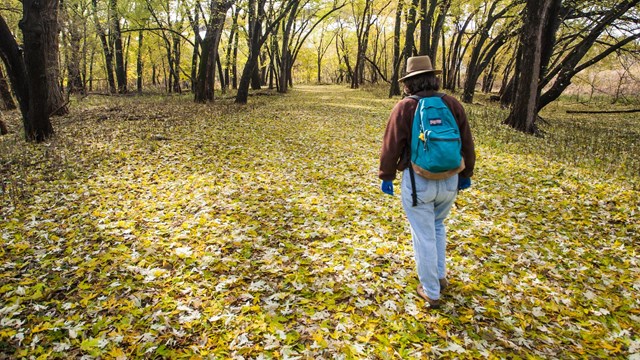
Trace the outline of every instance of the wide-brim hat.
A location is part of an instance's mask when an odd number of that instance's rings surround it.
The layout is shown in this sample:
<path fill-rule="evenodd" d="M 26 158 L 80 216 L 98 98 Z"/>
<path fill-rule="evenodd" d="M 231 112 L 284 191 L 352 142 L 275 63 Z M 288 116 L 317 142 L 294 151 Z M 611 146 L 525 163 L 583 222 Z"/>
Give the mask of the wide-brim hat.
<path fill-rule="evenodd" d="M 406 67 L 406 75 L 398 80 L 400 81 L 420 74 L 429 73 L 439 74 L 443 71 L 433 69 L 430 57 L 425 55 L 426 56 L 422 56 L 408 57 Z"/>

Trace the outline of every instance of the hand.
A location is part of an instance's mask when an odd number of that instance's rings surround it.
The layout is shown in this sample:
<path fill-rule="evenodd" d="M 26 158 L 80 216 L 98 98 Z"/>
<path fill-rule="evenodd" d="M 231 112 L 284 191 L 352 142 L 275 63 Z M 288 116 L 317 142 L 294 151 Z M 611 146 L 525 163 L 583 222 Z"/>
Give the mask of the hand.
<path fill-rule="evenodd" d="M 463 190 L 468 188 L 471 187 L 471 178 L 470 178 L 459 176 L 458 179 L 458 191 Z"/>
<path fill-rule="evenodd" d="M 393 181 L 383 180 L 381 186 L 381 190 L 385 193 L 389 195 L 394 195 L 393 186 Z"/>

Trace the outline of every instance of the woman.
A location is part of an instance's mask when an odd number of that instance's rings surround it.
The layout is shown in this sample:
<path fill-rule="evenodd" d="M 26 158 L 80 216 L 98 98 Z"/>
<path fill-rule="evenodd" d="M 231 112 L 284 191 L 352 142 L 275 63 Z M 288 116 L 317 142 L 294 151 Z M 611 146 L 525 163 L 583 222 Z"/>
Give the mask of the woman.
<path fill-rule="evenodd" d="M 399 80 L 403 82 L 405 94 L 414 96 L 405 98 L 396 104 L 390 115 L 384 136 L 380 160 L 379 177 L 382 181 L 382 191 L 393 196 L 393 181 L 396 176 L 396 171 L 402 171 L 402 203 L 411 227 L 413 244 L 419 280 L 417 291 L 430 308 L 438 308 L 440 304 L 440 293 L 447 285 L 445 259 L 446 238 L 444 222 L 455 199 L 458 190 L 469 187 L 475 164 L 475 155 L 474 144 L 467 118 L 462 105 L 453 97 L 445 95 L 441 98 L 452 113 L 460 131 L 464 168 L 459 174 L 453 173 L 448 178 L 436 180 L 423 177 L 417 173 L 414 174 L 417 199 L 417 205 L 413 206 L 410 168 L 411 164 L 410 158 L 411 127 L 418 101 L 415 97 L 424 97 L 437 96 L 441 80 L 437 76 L 441 71 L 433 69 L 430 58 L 426 55 L 408 58 L 406 75 Z"/>

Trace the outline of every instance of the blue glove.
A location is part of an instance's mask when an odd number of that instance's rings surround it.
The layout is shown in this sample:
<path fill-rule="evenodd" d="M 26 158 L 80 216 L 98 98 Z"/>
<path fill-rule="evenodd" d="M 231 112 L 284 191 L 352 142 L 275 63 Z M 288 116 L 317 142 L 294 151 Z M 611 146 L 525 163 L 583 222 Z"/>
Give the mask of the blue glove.
<path fill-rule="evenodd" d="M 463 190 L 468 188 L 471 187 L 471 178 L 468 178 L 460 176 L 458 178 L 458 190 Z"/>
<path fill-rule="evenodd" d="M 394 195 L 393 186 L 393 181 L 383 180 L 381 186 L 381 190 L 385 193 L 389 195 Z"/>

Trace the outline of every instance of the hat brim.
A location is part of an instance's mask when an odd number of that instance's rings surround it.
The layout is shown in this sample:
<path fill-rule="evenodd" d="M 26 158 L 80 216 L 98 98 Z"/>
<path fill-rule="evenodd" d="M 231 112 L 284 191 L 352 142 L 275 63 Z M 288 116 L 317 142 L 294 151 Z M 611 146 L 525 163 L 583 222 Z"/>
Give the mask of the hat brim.
<path fill-rule="evenodd" d="M 419 71 L 415 71 L 406 75 L 398 80 L 398 81 L 402 81 L 405 79 L 418 75 L 422 74 L 427 73 L 441 74 L 443 72 L 440 70 L 421 70 Z"/>

